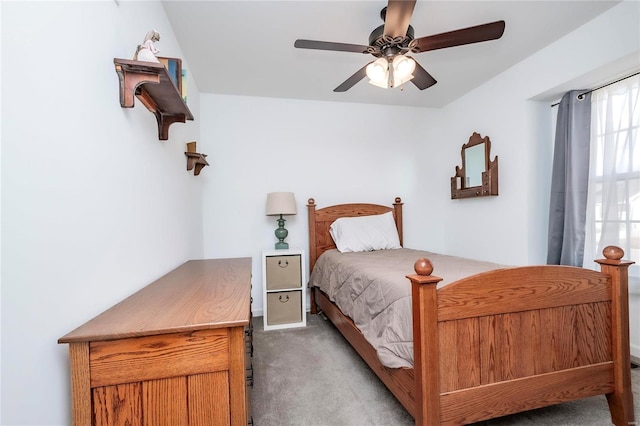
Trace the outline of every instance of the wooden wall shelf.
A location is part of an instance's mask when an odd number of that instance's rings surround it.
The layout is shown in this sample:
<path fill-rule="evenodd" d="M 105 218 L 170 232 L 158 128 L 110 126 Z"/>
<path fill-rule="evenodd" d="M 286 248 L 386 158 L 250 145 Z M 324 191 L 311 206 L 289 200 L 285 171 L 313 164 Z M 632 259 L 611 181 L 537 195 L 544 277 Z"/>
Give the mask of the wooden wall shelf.
<path fill-rule="evenodd" d="M 195 168 L 194 173 L 197 176 L 204 167 L 210 165 L 206 160 L 207 154 L 197 153 L 196 150 L 196 141 L 187 143 L 187 152 L 184 153 L 187 157 L 187 170 L 189 171 Z"/>
<path fill-rule="evenodd" d="M 115 68 L 119 78 L 120 103 L 123 108 L 132 108 L 134 104 L 134 95 L 155 115 L 158 125 L 159 140 L 167 140 L 169 126 L 174 123 L 194 119 L 192 114 L 186 105 L 164 66 L 160 63 L 146 62 L 114 58 Z"/>
<path fill-rule="evenodd" d="M 195 168 L 194 173 L 197 176 L 204 167 L 210 165 L 206 160 L 206 154 L 194 153 L 184 152 L 187 157 L 187 170 L 191 170 Z"/>

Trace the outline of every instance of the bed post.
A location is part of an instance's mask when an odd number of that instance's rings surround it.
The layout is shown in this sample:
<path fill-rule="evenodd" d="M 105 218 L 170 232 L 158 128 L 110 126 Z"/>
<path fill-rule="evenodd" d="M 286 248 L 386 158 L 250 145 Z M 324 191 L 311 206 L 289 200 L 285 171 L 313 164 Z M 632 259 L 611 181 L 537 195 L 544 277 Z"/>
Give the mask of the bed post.
<path fill-rule="evenodd" d="M 415 409 L 414 418 L 416 425 L 433 425 L 440 424 L 440 413 L 439 342 L 437 310 L 437 283 L 443 279 L 429 274 L 434 270 L 429 259 L 418 259 L 414 266 L 416 274 L 407 276 L 412 286 L 412 300 L 414 355 Z"/>
<path fill-rule="evenodd" d="M 402 212 L 402 208 L 403 204 L 400 197 L 396 197 L 393 204 L 394 208 L 394 212 L 396 220 L 396 225 L 399 237 L 399 241 L 401 246 L 403 246 L 403 231 Z"/>
<path fill-rule="evenodd" d="M 616 425 L 629 425 L 634 424 L 634 408 L 630 372 L 629 314 L 628 287 L 628 267 L 635 262 L 621 260 L 625 253 L 620 247 L 608 246 L 603 249 L 605 259 L 595 260 L 600 264 L 602 272 L 609 275 L 612 280 L 612 351 L 614 367 L 614 391 L 607 395 L 612 421 Z"/>
<path fill-rule="evenodd" d="M 315 218 L 316 220 L 315 209 L 316 207 L 314 198 L 309 198 L 307 206 L 308 210 L 308 222 L 309 254 L 309 271 L 312 272 L 317 258 L 316 245 L 316 227 Z M 315 289 L 310 287 L 310 314 L 317 314 L 318 310 L 315 298 Z"/>

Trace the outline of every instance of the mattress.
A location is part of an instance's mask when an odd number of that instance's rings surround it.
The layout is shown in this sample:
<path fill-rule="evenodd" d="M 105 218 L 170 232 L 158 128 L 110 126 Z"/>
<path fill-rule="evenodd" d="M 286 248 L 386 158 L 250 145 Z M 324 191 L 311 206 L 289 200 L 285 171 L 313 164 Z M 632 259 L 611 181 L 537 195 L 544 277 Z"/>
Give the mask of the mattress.
<path fill-rule="evenodd" d="M 411 283 L 405 276 L 414 273 L 413 265 L 417 259 L 424 257 L 429 259 L 434 267 L 433 275 L 443 278 L 438 288 L 468 276 L 504 267 L 495 263 L 474 260 L 424 251 L 403 248 L 399 249 L 352 253 L 341 253 L 334 249 L 325 252 L 318 259 L 310 276 L 309 285 L 321 289 L 340 309 L 346 315 L 351 318 L 367 340 L 375 349 L 382 364 L 391 368 L 413 367 L 413 337 L 411 291 Z"/>

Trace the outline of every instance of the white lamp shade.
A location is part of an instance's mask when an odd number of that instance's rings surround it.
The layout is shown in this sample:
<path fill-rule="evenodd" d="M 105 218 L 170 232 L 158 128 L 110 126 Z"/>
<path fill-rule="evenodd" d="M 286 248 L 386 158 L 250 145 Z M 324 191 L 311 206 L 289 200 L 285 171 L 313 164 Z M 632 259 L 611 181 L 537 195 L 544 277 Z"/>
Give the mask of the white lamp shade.
<path fill-rule="evenodd" d="M 290 192 L 273 192 L 267 194 L 266 215 L 294 215 L 297 213 L 294 193 Z"/>

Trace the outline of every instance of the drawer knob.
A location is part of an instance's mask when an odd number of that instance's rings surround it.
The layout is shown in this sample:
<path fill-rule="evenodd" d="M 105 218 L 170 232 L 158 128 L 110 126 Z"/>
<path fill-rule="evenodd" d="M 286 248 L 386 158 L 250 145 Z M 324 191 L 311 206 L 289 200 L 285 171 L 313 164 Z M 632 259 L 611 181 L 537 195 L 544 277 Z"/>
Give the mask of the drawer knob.
<path fill-rule="evenodd" d="M 279 297 L 279 301 L 282 303 L 285 303 L 289 301 L 289 295 L 285 295 L 284 298 L 281 294 Z"/>
<path fill-rule="evenodd" d="M 287 260 L 283 261 L 284 260 L 279 260 L 278 262 L 278 266 L 282 268 L 286 268 L 288 266 L 288 262 Z"/>

